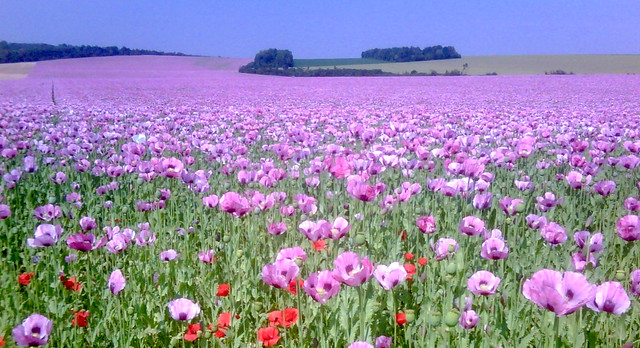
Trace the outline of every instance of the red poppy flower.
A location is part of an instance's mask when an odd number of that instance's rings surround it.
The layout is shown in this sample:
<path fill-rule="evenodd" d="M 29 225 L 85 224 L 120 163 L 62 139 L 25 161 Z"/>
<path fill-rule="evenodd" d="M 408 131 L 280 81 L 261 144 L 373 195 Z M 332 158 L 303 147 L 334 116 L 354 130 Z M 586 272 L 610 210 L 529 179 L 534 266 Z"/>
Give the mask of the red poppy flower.
<path fill-rule="evenodd" d="M 407 316 L 403 313 L 397 313 L 396 317 L 396 321 L 398 325 L 403 325 L 407 322 L 406 317 Z"/>
<path fill-rule="evenodd" d="M 23 273 L 18 277 L 18 281 L 21 285 L 25 286 L 29 285 L 31 280 L 34 276 L 34 273 L 32 272 L 26 272 L 28 273 Z"/>
<path fill-rule="evenodd" d="M 258 342 L 262 342 L 263 346 L 268 347 L 276 345 L 280 338 L 278 329 L 274 327 L 269 327 L 265 328 L 260 328 L 257 333 Z"/>
<path fill-rule="evenodd" d="M 6 342 L 5 340 L 4 342 L 4 337 L 2 336 L 0 336 L 0 347 L 4 346 Z"/>
<path fill-rule="evenodd" d="M 428 261 L 426 258 L 423 257 L 418 259 L 418 263 L 422 266 L 426 265 Z"/>
<path fill-rule="evenodd" d="M 65 279 L 64 275 L 61 275 L 60 278 L 64 285 L 67 290 L 72 290 L 70 291 L 78 292 L 81 290 L 82 286 L 76 279 L 77 278 L 73 277 L 69 279 Z"/>
<path fill-rule="evenodd" d="M 414 265 L 412 264 L 404 264 L 403 266 L 406 272 L 407 272 L 407 276 L 406 279 L 408 280 L 412 280 L 412 276 L 416 273 L 416 269 Z"/>
<path fill-rule="evenodd" d="M 405 253 L 404 256 L 407 261 L 411 261 L 414 257 L 414 254 L 410 253 Z"/>
<path fill-rule="evenodd" d="M 286 308 L 283 312 L 283 326 L 288 328 L 297 322 L 299 316 L 299 312 L 297 308 Z"/>
<path fill-rule="evenodd" d="M 313 249 L 320 251 L 326 249 L 326 240 L 317 240 L 319 241 L 314 241 L 312 244 Z"/>
<path fill-rule="evenodd" d="M 231 313 L 227 312 L 224 312 L 219 315 L 218 320 L 217 326 L 218 328 L 214 333 L 216 337 L 221 338 L 226 336 L 226 332 L 231 322 Z M 212 333 L 213 331 L 213 327 L 211 324 L 207 327 Z M 237 319 L 240 316 L 236 316 Z"/>
<path fill-rule="evenodd" d="M 269 325 L 272 326 L 282 325 L 283 319 L 283 312 L 281 311 L 273 311 L 269 313 L 268 312 Z"/>
<path fill-rule="evenodd" d="M 405 230 L 400 230 L 399 232 L 398 230 L 398 235 L 401 236 L 401 240 L 404 241 L 406 240 L 408 234 L 407 233 Z"/>
<path fill-rule="evenodd" d="M 298 279 L 298 286 L 296 286 L 296 280 L 292 280 L 289 284 L 288 291 L 296 296 L 298 287 L 303 289 L 304 283 L 303 279 Z"/>
<path fill-rule="evenodd" d="M 224 283 L 226 284 L 221 284 L 218 286 L 218 290 L 216 294 L 216 296 L 224 297 L 228 296 L 230 292 L 230 288 L 229 284 L 228 284 Z"/>
<path fill-rule="evenodd" d="M 89 316 L 90 312 L 91 311 L 73 311 L 74 317 L 72 321 L 72 325 L 75 326 L 82 327 L 86 327 L 87 325 L 87 320 Z"/>
<path fill-rule="evenodd" d="M 184 339 L 191 342 L 195 341 L 198 337 L 198 332 L 202 331 L 201 330 L 201 325 L 198 323 L 194 324 L 192 324 L 188 325 L 188 330 L 184 335 Z"/>

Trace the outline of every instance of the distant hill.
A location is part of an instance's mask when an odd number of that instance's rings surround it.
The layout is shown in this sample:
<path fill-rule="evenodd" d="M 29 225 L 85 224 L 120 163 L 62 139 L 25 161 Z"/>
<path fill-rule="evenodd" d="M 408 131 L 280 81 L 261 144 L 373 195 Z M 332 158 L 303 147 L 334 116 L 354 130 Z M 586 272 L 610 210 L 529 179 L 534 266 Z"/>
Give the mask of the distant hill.
<path fill-rule="evenodd" d="M 0 63 L 34 62 L 38 61 L 59 59 L 76 58 L 114 56 L 155 55 L 186 56 L 185 54 L 176 52 L 168 53 L 154 50 L 132 49 L 125 47 L 119 48 L 115 46 L 102 47 L 96 46 L 76 46 L 64 44 L 58 45 L 53 45 L 41 43 L 9 43 L 5 41 L 0 41 Z"/>

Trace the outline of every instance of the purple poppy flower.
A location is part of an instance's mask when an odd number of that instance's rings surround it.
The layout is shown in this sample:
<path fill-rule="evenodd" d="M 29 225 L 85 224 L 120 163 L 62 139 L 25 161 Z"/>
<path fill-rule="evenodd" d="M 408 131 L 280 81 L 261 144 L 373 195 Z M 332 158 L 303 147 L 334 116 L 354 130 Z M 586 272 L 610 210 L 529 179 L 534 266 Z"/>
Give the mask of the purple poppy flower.
<path fill-rule="evenodd" d="M 544 196 L 540 196 L 536 197 L 537 202 L 536 207 L 539 211 L 543 212 L 547 212 L 551 209 L 557 205 L 562 203 L 564 198 L 560 198 L 556 199 L 555 193 L 551 192 L 545 192 Z"/>
<path fill-rule="evenodd" d="M 239 217 L 244 215 L 251 210 L 251 206 L 247 198 L 243 197 L 239 194 L 235 192 L 227 192 L 220 197 L 219 203 L 220 209 L 224 212 L 231 214 L 235 217 Z"/>
<path fill-rule="evenodd" d="M 627 215 L 620 218 L 616 223 L 617 233 L 619 237 L 626 241 L 634 241 L 640 239 L 640 217 L 633 215 Z"/>
<path fill-rule="evenodd" d="M 108 283 L 109 289 L 112 293 L 114 295 L 118 295 L 119 292 L 123 290 L 126 284 L 126 280 L 123 275 L 121 271 L 122 270 L 117 269 L 116 270 L 112 272 L 109 278 Z"/>
<path fill-rule="evenodd" d="M 579 231 L 574 234 L 574 240 L 579 248 L 584 248 L 588 240 L 589 243 L 589 249 L 590 253 L 599 253 L 604 250 L 603 241 L 603 237 L 602 233 L 596 233 L 592 235 L 587 231 Z"/>
<path fill-rule="evenodd" d="M 107 241 L 107 237 L 105 236 L 96 243 L 95 243 L 95 236 L 91 233 L 85 234 L 81 232 L 74 234 L 67 237 L 67 245 L 72 249 L 87 252 L 98 248 L 103 246 Z"/>
<path fill-rule="evenodd" d="M 13 337 L 17 345 L 22 346 L 39 346 L 46 345 L 53 326 L 51 321 L 43 315 L 35 313 L 26 318 L 23 322 L 12 330 Z"/>
<path fill-rule="evenodd" d="M 459 225 L 459 229 L 461 234 L 465 234 L 471 236 L 477 236 L 483 234 L 485 231 L 485 223 L 479 218 L 475 216 L 465 216 Z"/>
<path fill-rule="evenodd" d="M 376 339 L 375 344 L 375 348 L 390 348 L 392 344 L 392 337 L 382 336 L 378 336 Z"/>
<path fill-rule="evenodd" d="M 317 241 L 324 238 L 328 233 L 324 231 L 331 227 L 331 224 L 324 220 L 319 220 L 315 222 L 308 220 L 306 220 L 299 224 L 299 229 L 302 234 L 306 236 L 309 240 L 313 241 Z"/>
<path fill-rule="evenodd" d="M 491 192 L 488 192 L 484 193 L 479 193 L 474 196 L 473 200 L 473 204 L 474 208 L 481 210 L 483 210 L 488 209 L 491 205 L 493 196 Z"/>
<path fill-rule="evenodd" d="M 272 264 L 265 265 L 262 269 L 262 280 L 266 283 L 277 288 L 287 289 L 289 285 L 299 274 L 299 267 L 292 259 L 281 259 Z"/>
<path fill-rule="evenodd" d="M 436 261 L 439 261 L 448 257 L 458 251 L 458 243 L 454 239 L 448 238 L 441 238 L 436 242 L 435 247 L 432 243 L 431 248 L 436 254 Z"/>
<path fill-rule="evenodd" d="M 217 206 L 219 202 L 219 198 L 216 194 L 208 196 L 202 198 L 202 202 L 206 207 L 213 208 Z"/>
<path fill-rule="evenodd" d="M 632 272 L 631 273 L 631 281 L 630 290 L 631 294 L 632 294 L 636 296 L 640 296 L 640 269 L 637 269 Z"/>
<path fill-rule="evenodd" d="M 524 208 L 524 204 L 522 199 L 514 199 L 509 197 L 505 197 L 501 200 L 500 200 L 499 204 L 501 208 L 508 216 L 512 216 L 516 214 Z"/>
<path fill-rule="evenodd" d="M 640 201 L 635 197 L 628 197 L 624 202 L 624 206 L 626 210 L 634 212 L 640 210 Z"/>
<path fill-rule="evenodd" d="M 608 181 L 600 181 L 594 185 L 594 190 L 599 194 L 603 196 L 607 196 L 614 192 L 617 186 L 615 182 L 610 180 Z"/>
<path fill-rule="evenodd" d="M 577 251 L 579 252 L 574 253 L 571 258 L 572 266 L 576 272 L 582 272 L 585 268 L 587 264 L 587 263 L 591 263 L 591 264 L 594 269 L 597 265 L 598 261 L 593 253 L 590 253 L 588 262 L 587 261 L 582 251 Z"/>
<path fill-rule="evenodd" d="M 330 270 L 325 270 L 310 274 L 308 278 L 304 282 L 304 291 L 317 302 L 324 304 L 331 298 L 338 294 L 340 288 L 340 284 L 333 276 Z"/>
<path fill-rule="evenodd" d="M 494 229 L 491 233 L 490 237 L 485 240 L 482 245 L 481 253 L 481 257 L 488 260 L 496 260 L 503 259 L 507 258 L 509 252 L 509 248 L 508 246 L 502 237 L 500 230 Z"/>
<path fill-rule="evenodd" d="M 5 219 L 11 216 L 11 210 L 9 206 L 4 204 L 0 204 L 0 220 Z"/>
<path fill-rule="evenodd" d="M 307 257 L 306 252 L 299 246 L 295 246 L 297 247 L 287 248 L 281 249 L 278 253 L 276 257 L 276 261 L 284 259 L 288 259 L 294 261 L 298 264 L 305 262 Z"/>
<path fill-rule="evenodd" d="M 184 170 L 184 166 L 182 162 L 176 158 L 172 157 L 170 158 L 163 158 L 161 161 L 162 175 L 166 177 L 173 178 L 179 178 Z"/>
<path fill-rule="evenodd" d="M 431 215 L 429 216 L 420 216 L 416 221 L 416 223 L 421 232 L 425 234 L 430 234 L 435 232 L 436 230 L 436 225 L 434 217 Z"/>
<path fill-rule="evenodd" d="M 200 306 L 188 299 L 184 298 L 179 298 L 168 303 L 168 308 L 171 316 L 174 320 L 185 321 L 189 321 L 196 317 L 200 312 Z"/>
<path fill-rule="evenodd" d="M 529 214 L 525 219 L 529 227 L 535 230 L 539 229 L 546 225 L 547 221 L 546 217 L 533 214 Z"/>
<path fill-rule="evenodd" d="M 551 244 L 556 245 L 564 243 L 567 240 L 566 229 L 554 222 L 550 222 L 543 226 L 540 230 L 541 235 L 545 240 Z"/>
<path fill-rule="evenodd" d="M 164 261 L 171 261 L 176 259 L 181 256 L 180 255 L 178 252 L 173 249 L 168 249 L 170 250 L 162 251 L 160 254 L 160 259 Z"/>
<path fill-rule="evenodd" d="M 325 238 L 337 240 L 343 237 L 349 230 L 351 226 L 347 220 L 342 217 L 337 217 L 332 224 L 328 224 L 323 230 L 323 237 Z"/>
<path fill-rule="evenodd" d="M 117 233 L 119 234 L 114 235 L 112 239 L 106 243 L 106 247 L 108 251 L 115 254 L 115 253 L 119 253 L 124 250 L 128 247 L 127 240 L 127 236 L 126 238 L 124 234 L 121 233 Z"/>
<path fill-rule="evenodd" d="M 146 246 L 150 245 L 154 243 L 156 239 L 156 234 L 151 232 L 151 231 L 144 229 L 139 232 L 135 237 L 135 239 L 136 245 L 141 246 Z"/>
<path fill-rule="evenodd" d="M 363 341 L 356 341 L 348 346 L 348 348 L 375 348 L 370 343 Z"/>
<path fill-rule="evenodd" d="M 46 205 L 38 207 L 34 209 L 34 217 L 39 220 L 46 221 L 50 221 L 54 219 L 58 218 L 62 216 L 62 212 L 60 206 L 55 206 L 51 204 L 46 204 Z"/>
<path fill-rule="evenodd" d="M 468 286 L 468 290 L 477 295 L 494 295 L 501 280 L 490 272 L 482 270 L 473 274 L 468 280 L 467 284 Z"/>
<path fill-rule="evenodd" d="M 45 247 L 54 245 L 58 240 L 62 234 L 63 230 L 60 225 L 42 224 L 35 229 L 34 238 L 27 239 L 27 243 L 30 247 L 35 248 Z"/>
<path fill-rule="evenodd" d="M 198 255 L 199 260 L 205 263 L 213 263 L 214 259 L 214 254 L 215 256 L 214 250 L 211 249 L 203 252 L 200 252 Z"/>
<path fill-rule="evenodd" d="M 583 306 L 592 301 L 596 293 L 596 286 L 588 282 L 585 276 L 579 273 L 571 272 L 568 271 L 564 273 L 548 269 L 544 269 L 534 273 L 531 278 L 526 280 L 523 286 L 522 291 L 524 297 L 533 302 L 540 307 L 554 312 L 557 316 L 561 316 L 573 313 Z"/>
<path fill-rule="evenodd" d="M 50 181 L 54 183 L 59 185 L 65 183 L 67 179 L 66 174 L 62 172 L 57 172 L 52 176 L 50 177 Z"/>
<path fill-rule="evenodd" d="M 389 266 L 383 265 L 378 265 L 373 273 L 374 277 L 378 282 L 385 290 L 389 290 L 403 282 L 407 278 L 407 273 L 403 266 L 397 262 L 392 262 Z"/>
<path fill-rule="evenodd" d="M 374 200 L 380 192 L 376 188 L 375 186 L 372 186 L 364 182 L 362 178 L 356 175 L 349 177 L 347 184 L 347 190 L 348 194 L 357 199 L 365 202 L 369 202 Z"/>
<path fill-rule="evenodd" d="M 614 281 L 607 281 L 598 286 L 594 298 L 586 304 L 589 308 L 597 312 L 603 311 L 617 315 L 620 315 L 628 310 L 631 304 L 630 300 L 622 285 L 618 282 Z"/>
<path fill-rule="evenodd" d="M 576 189 L 580 189 L 584 186 L 588 185 L 591 181 L 592 178 L 591 175 L 584 176 L 584 175 L 576 171 L 572 171 L 567 174 L 565 178 L 566 180 L 572 188 Z"/>
<path fill-rule="evenodd" d="M 465 310 L 461 315 L 459 319 L 459 325 L 464 329 L 472 329 L 477 326 L 478 323 L 480 318 L 478 314 L 473 310 L 469 309 L 470 310 Z"/>
<path fill-rule="evenodd" d="M 276 223 L 270 224 L 267 228 L 268 232 L 272 235 L 280 235 L 286 232 L 287 226 L 284 222 L 278 222 L 280 223 Z"/>
<path fill-rule="evenodd" d="M 82 218 L 81 218 L 79 222 L 80 226 L 84 231 L 87 231 L 98 228 L 95 219 L 87 216 L 86 216 Z"/>
<path fill-rule="evenodd" d="M 347 251 L 339 255 L 334 261 L 334 265 L 335 267 L 332 273 L 335 279 L 344 284 L 352 287 L 359 286 L 366 282 L 372 276 L 373 270 L 373 266 L 366 256 L 361 259 L 357 253 Z"/>

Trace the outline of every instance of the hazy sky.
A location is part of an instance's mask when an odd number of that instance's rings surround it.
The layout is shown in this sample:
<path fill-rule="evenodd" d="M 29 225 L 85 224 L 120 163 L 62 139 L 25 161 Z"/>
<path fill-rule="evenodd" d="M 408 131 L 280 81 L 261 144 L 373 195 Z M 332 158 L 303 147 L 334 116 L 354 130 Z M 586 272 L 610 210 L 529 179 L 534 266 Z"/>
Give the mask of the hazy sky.
<path fill-rule="evenodd" d="M 0 39 L 12 42 L 30 42 L 82 44 L 176 51 L 192 54 L 233 57 L 253 57 L 259 49 L 272 48 L 290 49 L 297 58 L 359 57 L 363 50 L 377 47 L 408 46 L 453 45 L 463 55 L 524 54 L 640 53 L 640 0 L 520 0 L 516 1 L 500 0 L 466 1 L 429 0 L 415 1 L 387 0 L 291 1 L 141 0 L 74 1 L 70 0 L 0 0 Z"/>

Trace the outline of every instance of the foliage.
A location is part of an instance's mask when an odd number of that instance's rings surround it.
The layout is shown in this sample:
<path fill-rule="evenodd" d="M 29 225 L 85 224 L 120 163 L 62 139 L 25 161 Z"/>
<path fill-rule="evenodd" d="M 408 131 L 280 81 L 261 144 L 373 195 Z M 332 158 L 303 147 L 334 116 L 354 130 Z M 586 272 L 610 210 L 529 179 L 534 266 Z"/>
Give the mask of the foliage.
<path fill-rule="evenodd" d="M 115 46 L 104 47 L 83 45 L 77 46 L 62 44 L 56 46 L 42 43 L 9 43 L 5 41 L 0 41 L 0 63 L 30 62 L 57 59 L 108 56 L 148 55 L 161 55 L 184 56 L 184 53 L 168 53 L 152 50 L 130 49 L 126 47 L 119 48 Z"/>
<path fill-rule="evenodd" d="M 392 62 L 405 62 L 418 61 L 435 60 L 461 58 L 461 55 L 457 52 L 453 46 L 446 46 L 437 45 L 423 48 L 415 47 L 396 47 L 381 49 L 378 48 L 372 49 L 362 52 L 361 57 L 366 58 L 381 60 Z"/>

